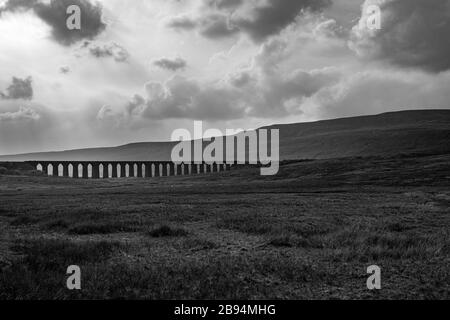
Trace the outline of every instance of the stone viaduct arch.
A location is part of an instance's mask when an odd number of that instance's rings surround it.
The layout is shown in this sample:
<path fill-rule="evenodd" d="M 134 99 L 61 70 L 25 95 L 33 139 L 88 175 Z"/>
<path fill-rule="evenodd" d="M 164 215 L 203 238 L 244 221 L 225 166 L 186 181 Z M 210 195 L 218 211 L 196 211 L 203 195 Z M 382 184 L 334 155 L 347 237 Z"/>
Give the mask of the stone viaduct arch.
<path fill-rule="evenodd" d="M 168 161 L 26 161 L 29 164 L 46 175 L 60 177 L 68 177 L 78 179 L 101 179 L 134 177 L 139 178 L 146 178 L 203 174 L 227 171 L 236 166 L 236 164 L 214 163 L 176 163 Z"/>

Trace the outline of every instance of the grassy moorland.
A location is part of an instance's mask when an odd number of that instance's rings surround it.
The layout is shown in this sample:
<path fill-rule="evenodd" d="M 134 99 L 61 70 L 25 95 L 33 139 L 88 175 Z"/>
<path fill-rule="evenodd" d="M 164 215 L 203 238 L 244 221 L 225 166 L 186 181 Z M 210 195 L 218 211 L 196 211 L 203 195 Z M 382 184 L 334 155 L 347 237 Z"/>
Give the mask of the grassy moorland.
<path fill-rule="evenodd" d="M 245 169 L 205 176 L 91 181 L 60 178 L 0 175 L 0 299 L 87 299 L 91 298 L 200 299 L 336 299 L 450 299 L 450 155 L 391 158 L 358 158 L 284 163 L 277 177 L 260 177 L 256 169 Z M 366 289 L 366 268 L 374 263 L 382 268 L 382 289 L 375 292 Z M 75 292 L 66 289 L 66 268 L 70 265 L 80 265 L 82 272 L 82 290 Z"/>

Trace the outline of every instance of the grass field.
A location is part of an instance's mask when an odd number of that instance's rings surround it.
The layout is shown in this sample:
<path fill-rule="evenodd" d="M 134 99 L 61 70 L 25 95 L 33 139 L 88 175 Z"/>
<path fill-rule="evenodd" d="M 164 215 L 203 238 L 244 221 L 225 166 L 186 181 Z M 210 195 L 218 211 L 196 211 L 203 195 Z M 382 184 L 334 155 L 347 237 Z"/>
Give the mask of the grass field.
<path fill-rule="evenodd" d="M 207 176 L 88 181 L 46 177 L 0 176 L 0 299 L 88 299 L 92 298 L 183 299 L 439 299 L 450 299 L 450 155 L 390 158 L 363 158 L 294 162 L 284 164 L 277 177 L 261 177 L 256 169 L 244 169 Z M 80 265 L 82 272 L 82 291 L 66 290 L 66 268 L 70 265 Z M 382 269 L 382 290 L 370 291 L 366 288 L 367 267 L 374 264 Z"/>

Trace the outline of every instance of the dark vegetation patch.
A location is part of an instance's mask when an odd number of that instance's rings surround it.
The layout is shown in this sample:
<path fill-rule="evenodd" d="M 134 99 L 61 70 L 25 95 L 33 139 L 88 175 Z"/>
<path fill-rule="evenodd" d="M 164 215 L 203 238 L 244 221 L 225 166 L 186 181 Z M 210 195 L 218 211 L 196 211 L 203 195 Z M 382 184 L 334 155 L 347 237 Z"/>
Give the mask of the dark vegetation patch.
<path fill-rule="evenodd" d="M 27 226 L 35 224 L 39 222 L 39 219 L 35 217 L 27 215 L 21 215 L 11 220 L 10 224 L 13 226 Z"/>
<path fill-rule="evenodd" d="M 0 167 L 0 175 L 18 176 L 22 175 L 22 172 L 18 170 L 16 170 L 8 169 L 4 167 Z"/>
<path fill-rule="evenodd" d="M 147 233 L 147 235 L 154 238 L 171 237 L 183 237 L 188 235 L 187 231 L 181 228 L 165 225 L 161 225 L 149 230 Z"/>
<path fill-rule="evenodd" d="M 0 212 L 1 215 L 13 218 L 9 223 L 13 226 L 29 226 L 34 225 L 39 226 L 43 231 L 65 232 L 75 235 L 102 234 L 108 234 L 126 232 L 136 232 L 141 230 L 143 226 L 152 224 L 151 219 L 148 220 L 136 217 L 132 214 L 122 214 L 119 212 L 108 213 L 103 210 L 89 209 L 78 209 L 72 210 L 68 209 L 66 210 L 33 210 L 23 210 L 27 213 L 15 213 L 11 211 Z"/>
<path fill-rule="evenodd" d="M 57 219 L 59 220 L 52 221 L 48 223 L 45 224 L 45 229 L 51 231 L 61 231 L 65 230 L 69 228 L 69 224 L 66 220 L 62 219 Z"/>
<path fill-rule="evenodd" d="M 333 283 L 333 274 L 318 268 L 310 263 L 294 257 L 267 255 L 255 257 L 249 256 L 226 256 L 202 259 L 202 260 L 183 258 L 171 260 L 153 258 L 151 263 L 138 263 L 130 264 L 125 262 L 109 263 L 106 259 L 110 254 L 109 250 L 105 256 L 100 256 L 96 264 L 91 263 L 95 257 L 79 256 L 78 258 L 85 258 L 82 268 L 82 291 L 74 293 L 64 289 L 66 276 L 63 268 L 56 268 L 61 264 L 73 263 L 74 252 L 65 250 L 61 253 L 51 252 L 56 255 L 56 263 L 48 266 L 45 259 L 34 258 L 16 270 L 10 269 L 0 276 L 0 285 L 5 289 L 0 292 L 0 298 L 44 299 L 48 298 L 116 299 L 125 297 L 129 299 L 244 299 L 273 298 L 292 298 L 299 293 L 292 292 L 278 293 L 277 287 L 285 283 L 291 283 L 298 287 L 326 282 Z M 306 291 L 299 291 L 301 296 L 307 297 L 311 294 Z"/>
<path fill-rule="evenodd" d="M 33 270 L 37 271 L 43 269 L 47 270 L 50 269 L 54 270 L 66 265 L 87 263 L 109 258 L 116 249 L 120 247 L 119 242 L 110 242 L 104 241 L 96 242 L 88 241 L 78 242 L 66 240 L 40 239 L 20 241 L 11 249 L 19 254 L 25 257 L 21 260 Z"/>
<path fill-rule="evenodd" d="M 37 175 L 38 173 L 36 169 L 32 166 L 26 163 L 18 162 L 1 162 L 0 165 L 0 176 L 4 175 L 7 176 L 11 176 L 30 175 Z"/>
<path fill-rule="evenodd" d="M 101 234 L 108 234 L 128 232 L 135 232 L 140 229 L 136 226 L 131 226 L 124 223 L 116 222 L 101 222 L 97 223 L 81 223 L 69 228 L 68 233 L 78 235 Z"/>
<path fill-rule="evenodd" d="M 403 232 L 411 229 L 411 227 L 410 227 L 405 224 L 403 224 L 399 222 L 393 222 L 387 224 L 387 230 L 391 232 Z"/>
<path fill-rule="evenodd" d="M 283 233 L 285 234 L 271 236 L 269 241 L 268 244 L 273 246 L 276 247 L 301 247 L 305 248 L 318 247 L 318 244 L 317 244 L 312 241 L 301 236 L 299 236 L 295 234 L 289 234 Z"/>
<path fill-rule="evenodd" d="M 191 206 L 180 205 L 169 209 L 165 206 L 148 204 L 146 201 L 141 205 L 119 207 L 108 203 L 103 206 L 93 207 L 80 207 L 78 202 L 72 207 L 63 203 L 58 206 L 51 208 L 44 206 L 46 200 L 35 203 L 26 204 L 22 202 L 16 206 L 14 203 L 8 203 L 8 207 L 0 209 L 0 216 L 11 218 L 8 222 L 13 226 L 37 226 L 43 231 L 49 231 L 79 235 L 96 234 L 109 234 L 125 232 L 135 232 L 146 231 L 148 227 L 157 224 L 161 225 L 166 223 L 172 224 L 195 221 L 203 218 L 207 215 L 199 209 L 196 217 L 195 214 L 196 209 Z"/>

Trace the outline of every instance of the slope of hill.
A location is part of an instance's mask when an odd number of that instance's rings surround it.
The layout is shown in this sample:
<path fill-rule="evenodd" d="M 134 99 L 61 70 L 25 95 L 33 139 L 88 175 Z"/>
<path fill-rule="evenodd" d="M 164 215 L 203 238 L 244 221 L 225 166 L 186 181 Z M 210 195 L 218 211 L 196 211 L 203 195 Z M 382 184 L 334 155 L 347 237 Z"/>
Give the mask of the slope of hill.
<path fill-rule="evenodd" d="M 320 159 L 361 156 L 387 156 L 403 154 L 441 154 L 450 153 L 450 110 L 420 110 L 385 113 L 380 115 L 356 117 L 305 123 L 274 125 L 263 129 L 280 129 L 280 160 L 295 159 Z M 147 143 L 135 143 L 117 147 L 84 149 L 56 152 L 49 152 L 4 156 L 0 156 L 0 161 L 51 160 L 76 160 L 80 161 L 125 160 L 145 161 L 150 160 L 169 160 L 172 148 L 176 144 L 172 142 L 149 142 Z"/>
<path fill-rule="evenodd" d="M 320 121 L 319 122 L 284 125 L 276 125 L 268 128 L 280 128 L 280 153 L 282 159 L 297 159 L 301 158 L 316 159 L 322 159 L 355 156 L 380 156 L 417 153 L 422 154 L 441 154 L 450 152 L 450 110 L 429 110 L 425 111 L 407 111 L 386 113 L 374 116 L 367 116 Z"/>
<path fill-rule="evenodd" d="M 170 158 L 171 151 L 175 143 L 167 142 L 151 142 L 147 143 L 134 143 L 116 147 L 96 148 L 80 149 L 56 152 L 48 152 L 14 155 L 4 156 L 0 156 L 0 161 L 16 161 L 39 160 L 77 161 L 100 161 L 104 160 L 115 161 L 122 161 L 131 160 L 137 161 L 158 160 L 162 161 Z"/>

